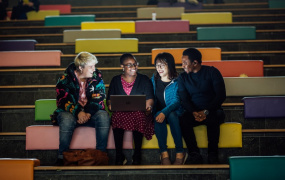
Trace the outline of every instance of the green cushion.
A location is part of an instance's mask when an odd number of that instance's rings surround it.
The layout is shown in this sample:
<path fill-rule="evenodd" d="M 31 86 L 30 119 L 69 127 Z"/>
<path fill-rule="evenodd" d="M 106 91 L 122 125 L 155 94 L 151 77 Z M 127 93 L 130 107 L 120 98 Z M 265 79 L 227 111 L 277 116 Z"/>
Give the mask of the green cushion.
<path fill-rule="evenodd" d="M 63 15 L 59 16 L 49 16 L 45 17 L 45 26 L 80 26 L 81 24 L 81 22 L 88 21 L 95 21 L 95 15 Z"/>
<path fill-rule="evenodd" d="M 35 105 L 35 119 L 36 121 L 43 120 L 50 120 L 50 115 L 53 114 L 54 110 L 57 108 L 56 103 L 56 99 L 39 99 L 41 100 L 36 100 Z M 106 100 L 104 100 L 105 108 L 105 110 L 109 113 L 110 117 L 112 115 L 111 111 L 110 113 L 106 104 Z"/>
<path fill-rule="evenodd" d="M 197 40 L 243 40 L 256 39 L 256 28 L 253 26 L 233 26 L 229 27 L 198 27 L 197 30 Z"/>
<path fill-rule="evenodd" d="M 285 8 L 285 1 L 283 0 L 270 0 L 268 1 L 269 5 L 269 8 Z"/>
<path fill-rule="evenodd" d="M 231 157 L 229 158 L 230 170 L 230 180 L 274 180 L 284 180 L 285 178 L 285 156 L 234 156 L 236 157 Z"/>
<path fill-rule="evenodd" d="M 50 115 L 53 114 L 54 110 L 57 108 L 56 104 L 56 100 L 54 99 L 39 99 L 41 100 L 36 100 L 35 105 L 35 119 L 36 121 L 41 120 L 50 120 Z"/>

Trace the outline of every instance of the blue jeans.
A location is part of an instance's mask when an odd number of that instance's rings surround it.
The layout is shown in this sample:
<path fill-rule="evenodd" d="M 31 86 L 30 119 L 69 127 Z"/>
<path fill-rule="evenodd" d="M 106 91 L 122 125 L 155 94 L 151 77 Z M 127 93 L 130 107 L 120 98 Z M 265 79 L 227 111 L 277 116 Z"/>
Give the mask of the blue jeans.
<path fill-rule="evenodd" d="M 166 123 L 167 121 L 170 126 L 171 133 L 172 135 L 174 140 L 176 151 L 176 153 L 180 153 L 184 152 L 183 145 L 182 136 L 179 122 L 179 118 L 176 112 L 171 112 L 162 123 L 159 123 L 155 121 L 155 133 L 158 140 L 159 147 L 160 149 L 160 153 L 167 151 L 167 129 Z"/>
<path fill-rule="evenodd" d="M 73 133 L 76 127 L 83 126 L 94 127 L 96 130 L 96 149 L 103 151 L 106 151 L 107 144 L 110 126 L 110 120 L 109 116 L 107 112 L 102 110 L 100 110 L 92 116 L 87 122 L 83 124 L 79 124 L 76 122 L 77 120 L 71 113 L 67 112 L 60 112 L 57 117 L 59 126 L 59 145 L 58 158 L 63 158 L 63 152 L 68 150 L 72 139 Z"/>

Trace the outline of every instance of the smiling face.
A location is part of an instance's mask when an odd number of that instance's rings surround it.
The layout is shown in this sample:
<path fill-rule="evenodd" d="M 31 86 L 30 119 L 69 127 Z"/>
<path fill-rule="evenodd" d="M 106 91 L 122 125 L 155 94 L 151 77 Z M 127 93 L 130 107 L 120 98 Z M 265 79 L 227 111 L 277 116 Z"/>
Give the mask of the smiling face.
<path fill-rule="evenodd" d="M 198 62 L 193 61 L 195 62 L 191 62 L 188 57 L 189 56 L 184 55 L 183 57 L 182 55 L 182 67 L 187 74 L 191 72 L 194 72 L 195 74 L 196 70 L 196 63 Z"/>
<path fill-rule="evenodd" d="M 125 75 L 128 76 L 136 76 L 137 74 L 137 72 L 138 62 L 131 58 L 127 58 L 129 59 L 124 60 L 123 64 L 121 66 L 123 69 Z"/>
<path fill-rule="evenodd" d="M 168 78 L 168 74 L 169 74 L 168 70 L 168 66 L 165 62 L 158 60 L 156 62 L 156 69 L 161 78 Z"/>
<path fill-rule="evenodd" d="M 80 78 L 90 78 L 92 77 L 95 70 L 95 62 L 91 61 L 87 63 L 84 67 L 80 66 L 79 65 L 79 69 L 81 70 L 80 76 L 79 74 Z"/>

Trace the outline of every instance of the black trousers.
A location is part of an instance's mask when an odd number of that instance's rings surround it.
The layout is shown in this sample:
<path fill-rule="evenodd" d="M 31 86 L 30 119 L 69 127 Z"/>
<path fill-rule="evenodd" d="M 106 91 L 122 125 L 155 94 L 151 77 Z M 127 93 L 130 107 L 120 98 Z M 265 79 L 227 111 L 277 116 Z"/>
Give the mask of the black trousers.
<path fill-rule="evenodd" d="M 193 127 L 200 125 L 204 125 L 203 124 L 207 126 L 208 146 L 208 153 L 213 153 L 217 154 L 218 152 L 218 147 L 220 132 L 220 124 L 224 122 L 225 116 L 223 109 L 217 109 L 219 110 L 212 111 L 208 114 L 207 119 L 201 122 L 197 122 L 194 117 L 192 113 L 186 111 L 180 118 L 180 123 L 182 134 L 183 137 L 187 146 L 188 150 L 189 153 L 194 152 L 200 153 L 198 146 L 197 147 L 196 137 L 194 133 Z"/>
<path fill-rule="evenodd" d="M 113 130 L 114 138 L 116 149 L 116 154 L 117 156 L 121 156 L 122 155 L 123 145 L 123 139 L 125 130 L 124 129 L 116 128 L 114 129 Z M 137 131 L 133 131 L 133 135 L 134 143 L 135 147 L 134 156 L 139 156 L 141 155 L 141 151 L 143 136 L 143 134 Z"/>

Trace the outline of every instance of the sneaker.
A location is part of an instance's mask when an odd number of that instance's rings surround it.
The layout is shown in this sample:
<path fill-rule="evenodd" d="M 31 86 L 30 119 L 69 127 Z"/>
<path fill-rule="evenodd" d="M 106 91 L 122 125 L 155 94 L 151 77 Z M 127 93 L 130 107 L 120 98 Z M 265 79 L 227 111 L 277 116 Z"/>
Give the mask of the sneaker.
<path fill-rule="evenodd" d="M 55 166 L 64 166 L 64 164 L 63 159 L 58 158 L 55 164 Z"/>
<path fill-rule="evenodd" d="M 160 155 L 161 165 L 171 165 L 171 161 L 170 161 L 169 157 L 161 158 L 161 157 Z"/>
<path fill-rule="evenodd" d="M 201 154 L 196 152 L 193 152 L 189 153 L 189 163 L 192 164 L 203 164 L 203 159 L 201 155 L 199 155 Z"/>
<path fill-rule="evenodd" d="M 125 165 L 127 162 L 127 160 L 124 155 L 119 155 L 121 156 L 116 156 L 115 166 L 116 165 Z"/>
<path fill-rule="evenodd" d="M 188 157 L 188 153 L 186 152 L 182 154 L 184 154 L 184 157 L 182 159 L 176 158 L 174 163 L 172 164 L 175 165 L 184 165 Z"/>
<path fill-rule="evenodd" d="M 209 153 L 208 156 L 208 163 L 211 164 L 220 164 L 219 158 L 217 153 Z"/>

